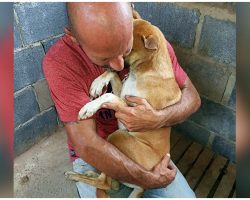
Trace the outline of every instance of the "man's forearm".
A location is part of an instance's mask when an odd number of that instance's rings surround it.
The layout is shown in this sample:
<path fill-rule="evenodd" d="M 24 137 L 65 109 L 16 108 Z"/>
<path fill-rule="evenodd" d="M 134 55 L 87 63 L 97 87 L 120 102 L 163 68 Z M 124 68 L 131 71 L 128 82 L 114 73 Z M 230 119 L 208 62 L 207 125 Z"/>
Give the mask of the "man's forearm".
<path fill-rule="evenodd" d="M 181 100 L 177 103 L 164 109 L 160 110 L 157 114 L 160 120 L 160 124 L 159 127 L 168 126 L 172 126 L 176 124 L 180 123 L 184 121 L 192 114 L 197 111 L 200 106 L 200 99 L 199 95 L 190 80 L 188 78 L 186 85 L 182 90 L 182 95 Z"/>
<path fill-rule="evenodd" d="M 152 186 L 151 181 L 150 175 L 152 176 L 151 172 L 147 171 L 120 152 L 117 148 L 98 136 L 95 131 L 93 119 L 87 122 L 81 122 L 73 125 L 67 124 L 66 127 L 68 136 L 72 142 L 77 155 L 88 163 L 109 176 L 115 179 L 134 184 L 144 186 Z"/>
<path fill-rule="evenodd" d="M 144 185 L 145 178 L 149 172 L 144 169 L 140 166 L 128 158 L 123 154 L 115 147 L 109 143 L 95 135 L 95 145 L 87 145 L 82 148 L 78 148 L 77 155 L 81 157 L 88 163 L 109 176 L 115 179 L 126 182 L 131 183 L 138 185 Z"/>

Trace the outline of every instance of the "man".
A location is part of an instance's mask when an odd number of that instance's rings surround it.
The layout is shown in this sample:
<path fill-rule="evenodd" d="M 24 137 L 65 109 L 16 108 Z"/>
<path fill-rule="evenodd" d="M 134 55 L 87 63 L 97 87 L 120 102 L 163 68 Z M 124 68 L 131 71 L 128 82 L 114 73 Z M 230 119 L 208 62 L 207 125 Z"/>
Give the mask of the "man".
<path fill-rule="evenodd" d="M 127 100 L 138 104 L 134 107 L 121 108 L 113 104 L 105 104 L 101 110 L 93 117 L 86 120 L 77 121 L 78 113 L 81 107 L 90 101 L 89 92 L 90 86 L 94 79 L 101 75 L 105 70 L 105 66 L 121 72 L 121 78 L 123 75 L 124 62 L 123 58 L 130 53 L 132 46 L 133 39 L 132 10 L 129 3 L 68 3 L 67 7 L 70 25 L 65 31 L 65 35 L 48 51 L 43 61 L 43 66 L 46 79 L 47 79 L 52 98 L 54 102 L 60 118 L 64 123 L 67 131 L 69 148 L 73 162 L 74 170 L 82 173 L 93 168 L 92 166 L 115 179 L 125 182 L 136 184 L 148 189 L 144 193 L 144 197 L 194 197 L 194 194 L 181 174 L 170 160 L 169 155 L 166 155 L 161 162 L 151 171 L 147 171 L 124 155 L 120 151 L 103 139 L 117 129 L 117 122 L 115 116 L 126 126 L 129 131 L 136 131 L 147 130 L 164 126 L 170 126 L 182 122 L 191 114 L 197 110 L 200 104 L 200 99 L 198 94 L 191 82 L 181 68 L 178 63 L 171 45 L 167 44 L 173 64 L 176 79 L 182 91 L 182 97 L 179 103 L 162 110 L 154 110 L 146 100 L 136 97 L 127 97 Z M 91 186 L 81 183 L 77 183 L 78 190 L 81 197 L 95 197 L 95 189 Z M 127 197 L 132 189 L 122 186 L 118 192 L 110 191 L 111 197 Z"/>

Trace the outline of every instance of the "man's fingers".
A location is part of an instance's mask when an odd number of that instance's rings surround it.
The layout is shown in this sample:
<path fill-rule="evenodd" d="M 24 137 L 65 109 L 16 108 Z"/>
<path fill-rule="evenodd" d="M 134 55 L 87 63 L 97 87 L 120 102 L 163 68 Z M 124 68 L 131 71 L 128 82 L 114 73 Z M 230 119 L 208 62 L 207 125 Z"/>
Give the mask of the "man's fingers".
<path fill-rule="evenodd" d="M 171 168 L 169 168 L 170 160 L 170 154 L 166 154 L 163 158 L 161 162 L 160 169 L 160 173 L 161 175 L 165 175 L 169 173 L 169 170 L 171 170 Z"/>
<path fill-rule="evenodd" d="M 162 165 L 165 167 L 169 166 L 170 160 L 170 154 L 168 153 L 163 157 L 162 161 Z"/>
<path fill-rule="evenodd" d="M 159 163 L 155 166 L 153 170 L 156 171 L 162 171 L 162 169 L 166 169 L 167 170 L 170 160 L 170 154 L 166 154 Z"/>
<path fill-rule="evenodd" d="M 127 125 L 126 121 L 122 120 L 118 120 L 124 125 L 127 129 Z"/>
<path fill-rule="evenodd" d="M 141 97 L 131 96 L 126 96 L 126 98 L 129 102 L 136 103 L 138 105 L 146 105 L 147 103 L 146 99 L 140 98 Z"/>
<path fill-rule="evenodd" d="M 173 162 L 170 160 L 168 167 L 168 168 L 172 170 L 175 169 L 176 169 L 176 168 Z"/>
<path fill-rule="evenodd" d="M 116 112 L 115 115 L 116 118 L 120 120 L 127 121 L 127 115 L 121 112 Z"/>
<path fill-rule="evenodd" d="M 104 108 L 105 108 L 117 111 L 119 110 L 119 104 L 115 103 L 104 103 L 104 105 L 103 103 L 101 107 Z"/>
<path fill-rule="evenodd" d="M 116 110 L 114 111 L 126 114 L 130 114 L 131 112 L 131 107 L 126 107 L 128 106 L 121 105 L 118 103 L 103 103 L 102 106 L 102 108 L 108 108 L 106 109 Z"/>

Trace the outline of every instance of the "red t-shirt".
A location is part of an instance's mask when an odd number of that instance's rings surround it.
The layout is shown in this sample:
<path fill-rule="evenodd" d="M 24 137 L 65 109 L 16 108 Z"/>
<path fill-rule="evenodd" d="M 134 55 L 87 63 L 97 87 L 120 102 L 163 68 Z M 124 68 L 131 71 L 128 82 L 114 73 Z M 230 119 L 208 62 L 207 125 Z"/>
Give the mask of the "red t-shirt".
<path fill-rule="evenodd" d="M 68 35 L 64 35 L 61 39 L 49 49 L 43 60 L 43 69 L 45 77 L 48 83 L 49 89 L 57 111 L 62 122 L 70 122 L 77 121 L 78 113 L 83 106 L 90 101 L 89 90 L 92 82 L 105 71 L 105 69 L 92 63 L 80 46 L 73 42 Z M 110 134 L 118 128 L 116 119 L 113 110 L 101 109 L 92 117 L 96 120 L 97 128 L 97 132 L 102 138 L 106 138 Z M 187 76 L 180 66 L 178 62 L 173 49 L 171 45 L 167 42 L 167 46 L 173 64 L 173 68 L 176 80 L 181 89 L 183 86 Z M 70 141 L 68 141 L 71 158 L 73 160 L 77 158 Z M 127 69 L 120 73 L 124 75 Z"/>

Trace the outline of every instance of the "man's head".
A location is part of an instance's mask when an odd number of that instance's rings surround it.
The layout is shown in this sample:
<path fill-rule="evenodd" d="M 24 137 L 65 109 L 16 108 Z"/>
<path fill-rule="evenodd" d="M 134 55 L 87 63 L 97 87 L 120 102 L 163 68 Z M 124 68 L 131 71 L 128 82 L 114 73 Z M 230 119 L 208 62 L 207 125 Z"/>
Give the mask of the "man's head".
<path fill-rule="evenodd" d="M 129 54 L 131 50 L 133 41 L 133 20 L 132 9 L 129 3 L 123 2 L 125 3 L 67 3 L 67 7 L 70 25 L 70 34 L 72 39 L 80 45 L 87 55 L 92 61 L 94 63 L 101 66 L 105 66 L 107 65 L 115 70 L 119 71 L 123 69 L 124 65 L 123 57 Z"/>

